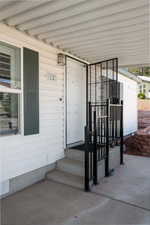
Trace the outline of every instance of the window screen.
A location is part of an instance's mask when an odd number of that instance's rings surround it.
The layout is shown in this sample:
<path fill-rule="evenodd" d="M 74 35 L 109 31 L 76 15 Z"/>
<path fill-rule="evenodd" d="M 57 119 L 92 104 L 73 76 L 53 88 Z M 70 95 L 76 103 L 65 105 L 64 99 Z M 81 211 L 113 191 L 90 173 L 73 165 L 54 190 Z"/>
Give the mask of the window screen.
<path fill-rule="evenodd" d="M 5 46 L 0 42 L 0 85 L 9 88 L 15 89 L 19 89 L 21 88 L 21 84 L 20 67 L 20 51 L 16 48 Z"/>
<path fill-rule="evenodd" d="M 0 135 L 13 134 L 14 134 L 18 133 L 19 129 L 19 119 L 18 115 L 19 111 L 19 96 L 18 94 L 8 93 L 4 93 L 0 92 Z"/>
<path fill-rule="evenodd" d="M 11 69 L 11 59 L 10 55 L 4 54 L 1 52 L 0 53 L 0 85 L 3 85 L 7 87 L 10 87 Z"/>

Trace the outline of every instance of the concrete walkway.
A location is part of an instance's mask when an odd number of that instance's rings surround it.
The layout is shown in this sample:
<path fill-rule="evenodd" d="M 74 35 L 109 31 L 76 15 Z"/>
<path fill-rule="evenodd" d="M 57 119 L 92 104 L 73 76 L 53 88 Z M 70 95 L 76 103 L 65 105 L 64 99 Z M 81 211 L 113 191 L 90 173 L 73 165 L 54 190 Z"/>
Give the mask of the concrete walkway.
<path fill-rule="evenodd" d="M 116 168 L 114 175 L 108 178 L 104 178 L 102 181 L 93 191 L 100 194 L 111 198 L 116 199 L 135 205 L 144 209 L 150 210 L 150 158 L 137 156 L 125 155 L 124 157 L 125 161 L 125 165 L 120 168 Z"/>
<path fill-rule="evenodd" d="M 2 201 L 2 225 L 78 225 L 112 225 L 133 224 L 150 225 L 150 159 L 146 158 L 126 156 L 126 165 L 116 170 L 113 177 L 103 179 L 102 183 L 95 188 L 92 193 L 86 193 L 79 189 L 49 181 L 43 181 L 3 200 Z"/>

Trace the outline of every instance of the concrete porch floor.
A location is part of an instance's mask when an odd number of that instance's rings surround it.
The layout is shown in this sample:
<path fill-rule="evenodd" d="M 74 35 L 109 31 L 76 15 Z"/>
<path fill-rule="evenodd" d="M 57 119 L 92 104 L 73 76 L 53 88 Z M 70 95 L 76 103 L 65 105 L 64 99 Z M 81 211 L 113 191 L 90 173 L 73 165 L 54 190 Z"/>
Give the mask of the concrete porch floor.
<path fill-rule="evenodd" d="M 77 225 L 75 224 L 84 225 L 110 225 L 133 224 L 150 225 L 150 158 L 131 156 L 125 156 L 125 165 L 115 171 L 114 177 L 104 178 L 100 184 L 95 188 L 94 188 L 92 193 L 86 193 L 79 189 L 65 185 L 49 181 L 44 181 L 34 185 L 1 201 L 1 207 L 2 225 Z"/>

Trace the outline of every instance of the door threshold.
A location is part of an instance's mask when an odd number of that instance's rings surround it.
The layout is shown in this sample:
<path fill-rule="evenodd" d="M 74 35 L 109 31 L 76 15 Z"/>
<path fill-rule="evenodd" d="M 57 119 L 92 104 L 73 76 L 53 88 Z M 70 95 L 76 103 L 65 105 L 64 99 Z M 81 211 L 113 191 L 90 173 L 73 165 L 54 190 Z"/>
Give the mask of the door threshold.
<path fill-rule="evenodd" d="M 84 145 L 84 141 L 78 141 L 80 142 L 70 143 L 72 144 L 67 144 L 66 147 L 67 149 L 79 146 Z"/>

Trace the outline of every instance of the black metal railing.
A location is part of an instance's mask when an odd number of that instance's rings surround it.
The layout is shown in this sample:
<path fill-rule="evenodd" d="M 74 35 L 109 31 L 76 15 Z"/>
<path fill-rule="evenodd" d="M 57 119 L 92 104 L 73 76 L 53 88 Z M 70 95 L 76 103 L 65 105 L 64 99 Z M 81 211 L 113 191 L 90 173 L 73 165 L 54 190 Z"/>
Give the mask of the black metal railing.
<path fill-rule="evenodd" d="M 123 91 L 122 84 L 118 80 L 118 58 L 114 58 L 112 59 L 106 60 L 88 65 L 86 69 L 86 86 L 87 84 L 86 93 L 86 115 L 85 142 L 85 190 L 90 190 L 91 184 L 97 184 L 99 175 L 98 174 L 98 166 L 100 161 L 104 160 L 105 164 L 105 176 L 110 176 L 109 160 L 110 148 L 120 144 L 120 163 L 123 164 L 123 102 L 121 102 L 123 95 Z"/>
<path fill-rule="evenodd" d="M 119 102 L 118 100 L 118 104 L 114 104 L 110 103 L 110 99 L 107 99 L 107 101 L 100 104 L 93 104 L 89 101 L 88 108 L 88 123 L 85 129 L 85 191 L 89 191 L 92 184 L 98 184 L 98 165 L 101 160 L 105 160 L 105 176 L 109 176 L 110 172 L 109 167 L 109 157 L 110 147 L 117 145 L 120 145 L 120 163 L 123 164 L 123 101 Z"/>

